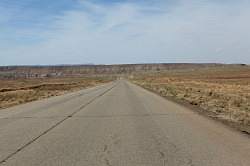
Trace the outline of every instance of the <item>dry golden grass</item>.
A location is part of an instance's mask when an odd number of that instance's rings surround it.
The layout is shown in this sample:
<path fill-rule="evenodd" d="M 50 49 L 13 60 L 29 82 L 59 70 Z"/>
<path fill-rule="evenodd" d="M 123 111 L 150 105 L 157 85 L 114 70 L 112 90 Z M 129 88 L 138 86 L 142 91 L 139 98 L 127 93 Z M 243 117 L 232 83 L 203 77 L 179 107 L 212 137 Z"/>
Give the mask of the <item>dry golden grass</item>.
<path fill-rule="evenodd" d="M 49 78 L 45 79 L 28 79 L 6 80 L 0 80 L 0 109 L 10 107 L 16 105 L 33 101 L 54 96 L 56 96 L 82 89 L 111 81 L 111 79 L 103 78 Z"/>
<path fill-rule="evenodd" d="M 247 126 L 248 130 L 250 129 L 250 66 L 234 66 L 229 68 L 225 67 L 221 68 L 207 68 L 199 70 L 173 71 L 162 73 L 136 76 L 133 81 L 138 84 L 146 88 L 156 92 L 163 96 L 169 96 L 173 97 L 177 99 L 186 101 L 193 105 L 199 106 L 204 110 L 209 113 L 209 116 L 228 122 L 242 125 Z"/>

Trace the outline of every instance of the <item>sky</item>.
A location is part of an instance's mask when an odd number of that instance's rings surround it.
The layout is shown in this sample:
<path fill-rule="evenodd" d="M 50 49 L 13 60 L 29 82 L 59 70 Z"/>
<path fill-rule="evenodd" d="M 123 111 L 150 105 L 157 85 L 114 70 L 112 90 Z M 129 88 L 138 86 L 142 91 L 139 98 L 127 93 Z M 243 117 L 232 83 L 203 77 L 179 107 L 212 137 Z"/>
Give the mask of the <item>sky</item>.
<path fill-rule="evenodd" d="M 245 63 L 250 64 L 250 0 L 214 0 L 0 0 L 0 65 L 42 65 L 65 64 L 112 64 L 135 63 Z"/>

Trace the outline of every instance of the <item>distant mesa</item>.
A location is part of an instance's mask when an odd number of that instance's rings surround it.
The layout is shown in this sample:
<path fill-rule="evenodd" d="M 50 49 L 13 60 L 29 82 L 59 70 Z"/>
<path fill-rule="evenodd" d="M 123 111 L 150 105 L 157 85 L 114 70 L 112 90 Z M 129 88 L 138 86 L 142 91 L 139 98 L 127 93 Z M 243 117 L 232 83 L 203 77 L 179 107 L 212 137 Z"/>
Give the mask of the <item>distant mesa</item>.
<path fill-rule="evenodd" d="M 69 64 L 65 64 L 50 66 L 51 65 L 43 66 L 38 65 L 34 66 L 4 66 L 0 67 L 0 78 L 34 78 L 57 77 L 75 77 L 99 75 L 124 74 L 130 74 L 140 72 L 157 72 L 169 70 L 180 69 L 197 69 L 201 68 L 208 67 L 224 66 L 224 64 L 210 63 L 194 64 L 196 63 L 166 63 L 144 64 L 130 64 L 108 65 L 97 65 L 90 63 L 85 64 L 79 64 L 75 65 Z M 244 63 L 239 65 L 245 65 Z"/>

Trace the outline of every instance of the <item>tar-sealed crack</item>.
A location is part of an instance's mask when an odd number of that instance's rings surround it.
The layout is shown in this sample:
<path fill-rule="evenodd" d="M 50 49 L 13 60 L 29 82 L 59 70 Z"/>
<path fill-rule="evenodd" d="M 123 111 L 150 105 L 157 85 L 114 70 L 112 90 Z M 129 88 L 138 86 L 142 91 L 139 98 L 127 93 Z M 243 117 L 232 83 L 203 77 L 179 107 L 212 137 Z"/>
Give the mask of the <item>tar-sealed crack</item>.
<path fill-rule="evenodd" d="M 85 104 L 83 105 L 75 111 L 60 121 L 55 124 L 45 131 L 27 143 L 21 147 L 19 148 L 15 151 L 2 160 L 1 159 L 0 164 L 6 163 L 7 161 L 8 160 L 18 153 L 20 152 L 33 143 L 43 136 L 45 135 L 55 128 L 61 124 L 65 121 L 69 119 L 74 115 L 90 104 L 92 103 L 97 99 L 103 96 L 114 88 L 117 84 L 116 84 L 110 88 L 99 95 L 95 97 L 91 100 Z"/>

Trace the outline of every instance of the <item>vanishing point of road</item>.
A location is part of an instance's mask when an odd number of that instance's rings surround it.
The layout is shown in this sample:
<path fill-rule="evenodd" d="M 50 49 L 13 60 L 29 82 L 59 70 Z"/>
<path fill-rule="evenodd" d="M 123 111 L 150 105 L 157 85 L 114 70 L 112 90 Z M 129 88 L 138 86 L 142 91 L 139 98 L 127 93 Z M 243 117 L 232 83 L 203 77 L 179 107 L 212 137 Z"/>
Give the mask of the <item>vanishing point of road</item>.
<path fill-rule="evenodd" d="M 124 80 L 121 80 L 96 87 L 65 95 L 42 100 L 6 109 L 0 110 L 0 166 L 118 166 L 250 166 L 250 140 L 247 136 L 232 130 L 221 124 L 200 115 L 184 107 L 174 103 L 141 88 Z"/>

